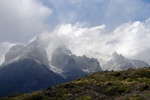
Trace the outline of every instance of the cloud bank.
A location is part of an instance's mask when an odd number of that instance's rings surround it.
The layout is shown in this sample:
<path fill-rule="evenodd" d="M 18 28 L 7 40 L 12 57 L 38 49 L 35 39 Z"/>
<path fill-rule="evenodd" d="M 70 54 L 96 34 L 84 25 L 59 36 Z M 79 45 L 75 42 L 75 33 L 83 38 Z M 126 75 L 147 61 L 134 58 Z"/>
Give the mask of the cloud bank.
<path fill-rule="evenodd" d="M 98 57 L 97 54 L 107 54 L 111 55 L 115 51 L 124 55 L 130 58 L 138 59 L 150 62 L 149 56 L 148 58 L 150 46 L 147 44 L 150 43 L 150 18 L 150 10 L 149 12 L 150 6 L 150 2 L 147 0 L 86 0 L 51 0 L 0 0 L 0 57 L 3 58 L 3 56 L 10 47 L 9 43 L 10 44 L 14 43 L 19 42 L 27 44 L 30 39 L 36 36 L 40 33 L 39 37 L 41 42 L 45 45 L 50 58 L 51 53 L 53 49 L 60 45 L 64 45 L 70 49 L 71 49 L 73 53 L 77 55 L 81 55 L 85 54 L 91 57 Z M 50 32 L 49 30 L 54 28 L 54 30 Z M 6 47 L 2 44 L 6 43 Z M 48 32 L 42 32 L 46 30 Z"/>
<path fill-rule="evenodd" d="M 76 22 L 80 22 L 85 23 L 90 27 L 98 26 L 99 25 L 104 24 L 109 28 L 107 29 L 113 30 L 117 27 L 129 21 L 135 21 L 137 20 L 142 21 L 150 17 L 150 3 L 146 0 L 56 0 L 4 0 L 0 0 L 0 42 L 21 42 L 26 43 L 32 38 L 36 35 L 46 30 L 51 30 L 60 24 L 64 24 L 68 23 L 75 24 Z"/>
<path fill-rule="evenodd" d="M 90 56 L 91 57 L 97 57 L 97 54 L 106 54 L 110 55 L 115 51 L 129 58 L 143 60 L 150 64 L 150 58 L 148 55 L 150 54 L 149 50 L 150 50 L 149 42 L 150 44 L 150 27 L 147 26 L 150 25 L 150 20 L 145 20 L 147 21 L 139 22 L 141 21 L 130 22 L 123 24 L 112 31 L 107 31 L 107 29 L 106 25 L 102 25 L 93 27 L 87 27 L 80 23 L 76 23 L 75 25 L 69 24 L 63 24 L 56 27 L 54 31 L 50 32 L 46 32 L 39 35 L 40 41 L 45 45 L 47 49 L 46 49 L 50 60 L 52 50 L 58 46 L 63 45 L 64 45 L 68 48 L 75 54 L 79 56 L 86 55 Z"/>
<path fill-rule="evenodd" d="M 65 45 L 63 46 L 65 46 L 73 52 L 73 54 L 80 56 L 85 55 L 95 58 L 99 59 L 103 58 L 104 59 L 110 57 L 106 55 L 110 55 L 115 51 L 123 55 L 128 58 L 132 59 L 143 60 L 150 64 L 150 56 L 149 58 L 150 52 L 150 45 L 149 47 L 150 39 L 150 19 L 145 20 L 147 21 L 139 22 L 141 21 L 130 22 L 123 24 L 112 31 L 108 31 L 107 27 L 106 25 L 102 25 L 91 27 L 86 26 L 85 24 L 79 23 L 73 24 L 75 25 L 69 24 L 62 24 L 57 26 L 53 31 L 49 32 L 44 32 L 41 34 L 37 36 L 39 42 L 42 48 L 42 44 L 44 46 L 47 52 L 49 60 L 51 60 L 51 54 L 53 50 L 59 46 Z M 5 54 L 13 44 L 7 43 L 1 43 L 0 46 L 0 52 L 1 62 L 4 61 L 4 56 Z M 30 42 L 35 40 L 36 39 L 37 39 L 35 36 Z"/>
<path fill-rule="evenodd" d="M 49 17 L 51 15 L 52 11 L 51 9 L 42 4 L 43 3 L 39 0 L 0 0 L 0 42 L 8 41 L 9 42 L 21 42 L 25 43 L 34 36 L 42 32 L 46 26 L 46 22 L 45 22 L 48 16 Z"/>

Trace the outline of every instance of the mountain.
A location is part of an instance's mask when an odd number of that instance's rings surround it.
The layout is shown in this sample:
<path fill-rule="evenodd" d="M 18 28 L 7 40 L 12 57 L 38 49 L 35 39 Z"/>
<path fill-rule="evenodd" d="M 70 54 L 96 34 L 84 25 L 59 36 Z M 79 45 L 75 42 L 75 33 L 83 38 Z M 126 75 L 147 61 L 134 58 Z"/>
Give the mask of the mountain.
<path fill-rule="evenodd" d="M 145 67 L 149 66 L 146 62 L 138 60 L 133 60 L 126 58 L 122 55 L 115 52 L 114 52 L 111 59 L 104 64 L 102 68 L 104 69 L 102 70 L 125 70 L 131 68 L 136 68 Z"/>
<path fill-rule="evenodd" d="M 143 61 L 137 60 L 132 60 L 128 59 L 121 55 L 116 53 L 117 52 L 113 53 L 112 57 L 103 55 L 102 54 L 97 54 L 97 58 L 98 58 L 99 55 L 103 56 L 106 59 L 102 60 L 102 58 L 98 59 L 92 58 L 90 58 L 84 55 L 82 56 L 78 56 L 74 55 L 71 51 L 64 46 L 56 47 L 53 51 L 51 55 L 51 60 L 48 59 L 49 53 L 44 49 L 46 49 L 40 41 L 38 37 L 33 41 L 26 46 L 19 44 L 14 46 L 10 48 L 10 50 L 6 53 L 4 62 L 0 68 L 0 97 L 5 96 L 12 94 L 17 93 L 29 92 L 41 89 L 58 84 L 65 82 L 71 81 L 91 74 L 99 71 L 106 70 L 123 70 L 131 68 L 136 68 L 149 66 L 148 64 Z M 103 66 L 100 66 L 100 62 L 97 60 L 99 60 L 104 61 L 102 65 Z"/>
<path fill-rule="evenodd" d="M 49 69 L 49 62 L 47 56 L 47 54 L 45 48 L 41 44 L 37 38 L 35 41 L 33 41 L 27 45 L 26 46 L 19 44 L 16 45 L 10 48 L 10 50 L 6 53 L 4 62 L 0 68 L 0 97 L 9 95 L 15 93 L 29 92 L 41 89 L 58 84 L 65 82 L 66 82 L 66 80 Z"/>
<path fill-rule="evenodd" d="M 69 50 L 63 46 L 56 48 L 53 52 L 51 61 L 49 61 L 47 57 L 47 53 L 45 49 L 38 39 L 37 39 L 26 46 L 18 44 L 10 48 L 10 50 L 6 53 L 5 57 L 5 61 L 0 68 L 0 97 L 6 96 L 11 94 L 18 93 L 29 92 L 41 89 L 58 84 L 76 79 L 90 74 L 98 71 L 102 71 L 99 63 L 96 59 L 85 57 L 87 56 L 79 57 L 77 56 L 72 54 L 70 50 Z"/>
<path fill-rule="evenodd" d="M 36 60 L 43 64 L 46 64 L 44 65 L 49 66 L 49 62 L 48 60 L 46 51 L 39 41 L 38 38 L 37 39 L 26 46 L 20 45 L 16 45 L 10 48 L 10 49 L 6 54 L 5 56 L 5 60 L 3 64 L 2 65 L 2 66 L 5 65 L 9 64 L 15 61 L 20 59 L 31 58 Z"/>
<path fill-rule="evenodd" d="M 130 69 L 122 71 L 109 71 L 97 72 L 93 74 L 76 80 L 63 84 L 58 85 L 42 90 L 31 93 L 25 94 L 18 94 L 7 97 L 2 99 L 3 100 L 16 100 L 20 98 L 23 100 L 149 100 L 150 96 L 150 68 L 133 68 L 135 69 Z"/>
<path fill-rule="evenodd" d="M 72 53 L 71 51 L 67 49 L 63 46 L 62 46 L 60 47 L 59 47 L 53 51 L 52 56 L 51 62 L 51 66 L 54 66 L 51 68 L 49 68 L 60 75 L 66 79 L 69 80 L 78 79 L 76 78 L 82 77 L 89 74 L 99 71 L 103 71 L 102 70 L 98 61 L 97 60 L 93 58 L 89 58 L 85 56 L 85 55 L 81 57 L 80 55 L 79 57 L 73 54 Z"/>
<path fill-rule="evenodd" d="M 12 63 L 7 65 L 0 68 L 0 97 L 6 96 L 9 95 L 16 93 L 21 93 L 34 91 L 46 88 L 50 86 L 53 86 L 59 83 L 59 84 L 65 82 L 65 80 L 61 77 L 52 71 L 48 69 L 45 65 L 40 63 L 35 60 L 27 58 L 26 59 L 22 59 L 18 61 L 16 61 Z"/>

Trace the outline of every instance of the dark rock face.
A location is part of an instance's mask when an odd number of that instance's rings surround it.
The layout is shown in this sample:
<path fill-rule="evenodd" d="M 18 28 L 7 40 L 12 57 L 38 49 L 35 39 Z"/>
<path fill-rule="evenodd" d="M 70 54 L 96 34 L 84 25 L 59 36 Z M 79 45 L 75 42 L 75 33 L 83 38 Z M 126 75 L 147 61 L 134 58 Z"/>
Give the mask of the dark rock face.
<path fill-rule="evenodd" d="M 21 93 L 34 91 L 46 88 L 50 86 L 56 85 L 56 84 L 65 82 L 65 79 L 64 79 L 60 76 L 56 74 L 47 68 L 48 67 L 44 65 L 40 63 L 40 64 L 34 60 L 29 58 L 27 59 L 20 60 L 16 62 L 14 62 L 1 68 L 0 69 L 0 97 L 7 96 L 16 93 Z"/>
<path fill-rule="evenodd" d="M 81 57 L 78 57 L 72 54 L 70 50 L 68 50 L 64 47 L 61 47 L 57 48 L 57 49 L 53 51 L 52 56 L 51 62 L 52 66 L 56 66 L 55 67 L 62 70 L 61 74 L 60 72 L 59 74 L 66 79 L 70 81 L 71 80 L 76 79 L 80 77 L 82 77 L 95 72 L 100 71 L 102 70 L 99 63 L 96 59 L 92 58 L 89 58 L 85 56 Z"/>
<path fill-rule="evenodd" d="M 72 55 L 71 51 L 69 52 L 69 54 L 67 52 L 65 52 L 66 50 L 64 50 L 64 48 L 62 48 L 61 47 L 54 50 L 52 54 L 51 64 L 54 66 L 58 67 L 58 68 L 63 68 L 64 66 L 69 61 L 69 59 L 72 59 L 72 56 L 69 56 Z M 69 54 L 71 54 L 69 55 Z"/>
<path fill-rule="evenodd" d="M 80 68 L 85 71 L 90 72 L 88 73 L 93 73 L 98 71 L 102 71 L 102 70 L 98 61 L 96 60 L 98 59 L 90 58 L 86 57 L 84 54 L 81 58 L 80 56 L 75 58 L 75 60 L 77 64 L 79 67 Z"/>

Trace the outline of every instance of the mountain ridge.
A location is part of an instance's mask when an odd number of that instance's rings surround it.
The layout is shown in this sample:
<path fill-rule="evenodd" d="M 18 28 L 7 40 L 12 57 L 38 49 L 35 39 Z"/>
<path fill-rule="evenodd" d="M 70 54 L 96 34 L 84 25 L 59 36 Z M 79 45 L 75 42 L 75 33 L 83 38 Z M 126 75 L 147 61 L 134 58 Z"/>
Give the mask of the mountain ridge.
<path fill-rule="evenodd" d="M 37 90 L 51 86 L 65 82 L 66 82 L 91 74 L 91 73 L 86 72 L 81 68 L 82 66 L 79 66 L 79 60 L 77 63 L 76 60 L 77 56 L 73 55 L 70 50 L 66 49 L 65 47 L 57 48 L 55 55 L 51 58 L 54 59 L 56 58 L 56 65 L 52 66 L 52 67 L 57 68 L 62 66 L 61 68 L 62 72 L 61 74 L 57 73 L 53 70 L 51 70 L 51 65 L 50 67 L 49 63 L 45 49 L 41 47 L 40 46 L 37 41 L 32 41 L 29 45 L 25 46 L 20 45 L 16 45 L 11 48 L 5 56 L 6 56 L 5 61 L 1 67 L 0 68 L 0 97 L 6 96 L 15 93 L 21 92 L 21 93 L 25 92 L 29 92 Z M 95 66 L 95 62 L 97 62 L 96 67 L 100 68 L 99 62 L 95 60 L 91 62 L 89 62 Z M 84 66 L 86 68 L 90 67 L 92 68 L 94 66 Z M 59 58 L 61 62 L 60 66 L 58 65 L 59 63 Z M 82 60 L 85 57 L 81 57 Z M 85 63 L 87 63 L 87 60 L 85 60 Z M 91 59 L 89 58 L 86 57 L 86 59 Z M 63 56 L 64 54 L 64 58 L 62 58 Z"/>
<path fill-rule="evenodd" d="M 118 52 L 114 52 L 112 55 L 112 58 L 105 63 L 102 68 L 104 69 L 102 70 L 111 70 L 109 71 L 114 70 L 125 70 L 131 68 L 137 68 L 150 66 L 145 62 L 140 60 L 132 60 L 127 58 L 122 55 L 117 53 Z"/>
<path fill-rule="evenodd" d="M 100 66 L 101 62 L 94 58 L 90 58 L 85 55 L 81 56 L 77 56 L 72 53 L 69 49 L 64 46 L 61 46 L 57 47 L 53 50 L 51 60 L 48 59 L 48 55 L 46 50 L 42 44 L 40 42 L 38 38 L 25 46 L 23 45 L 16 45 L 11 48 L 10 49 L 6 54 L 5 57 L 5 61 L 1 67 L 0 68 L 0 88 L 6 87 L 4 88 L 6 89 L 0 90 L 0 92 L 6 91 L 5 92 L 5 93 L 1 95 L 0 96 L 5 96 L 9 95 L 13 93 L 22 92 L 29 92 L 43 88 L 44 88 L 55 85 L 61 83 L 70 81 L 86 76 L 99 71 L 112 70 L 125 70 L 129 68 L 137 68 L 141 66 L 144 67 L 149 65 L 142 61 L 138 60 L 131 60 L 126 58 L 122 55 L 115 52 L 112 55 L 111 60 L 110 58 L 108 62 L 106 62 L 106 66 Z M 16 86 L 13 84 L 17 84 L 18 81 L 24 81 Z M 9 87 L 13 87 L 18 89 L 17 90 L 13 89 L 14 88 L 9 89 Z M 53 75 L 54 79 L 50 76 L 48 75 Z M 35 72 L 36 76 L 32 74 Z M 17 80 L 13 82 L 12 79 Z M 38 85 L 40 84 L 47 84 L 45 85 Z M 26 80 L 23 80 L 24 78 L 25 77 Z M 5 71 L 2 69 L 6 69 Z M 25 88 L 23 87 L 27 87 L 27 89 Z M 13 76 L 16 75 L 17 73 L 17 76 Z M 61 81 L 58 80 L 60 79 Z"/>

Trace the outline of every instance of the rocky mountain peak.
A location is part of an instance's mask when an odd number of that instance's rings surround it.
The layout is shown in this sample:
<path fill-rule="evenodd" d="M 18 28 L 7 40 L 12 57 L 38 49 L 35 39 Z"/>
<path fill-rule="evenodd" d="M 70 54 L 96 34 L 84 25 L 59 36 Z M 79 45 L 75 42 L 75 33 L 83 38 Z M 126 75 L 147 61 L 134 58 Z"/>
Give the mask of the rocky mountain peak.
<path fill-rule="evenodd" d="M 28 58 L 31 58 L 39 62 L 48 66 L 49 66 L 49 62 L 48 60 L 46 51 L 43 47 L 38 41 L 37 38 L 34 42 L 33 40 L 32 42 L 25 46 L 18 44 L 14 46 L 11 48 L 10 49 L 6 54 L 5 56 L 5 60 L 3 64 L 2 65 L 10 64 L 11 63 L 17 60 Z"/>
<path fill-rule="evenodd" d="M 67 54 L 72 54 L 72 52 L 64 46 L 59 46 L 58 49 L 57 47 L 55 51 L 58 52 L 64 53 Z"/>
<path fill-rule="evenodd" d="M 25 47 L 23 46 L 25 45 L 19 44 L 17 44 L 15 45 L 8 50 L 11 51 L 17 51 Z"/>
<path fill-rule="evenodd" d="M 125 59 L 125 57 L 123 55 L 119 54 L 116 52 L 115 51 L 112 55 L 113 59 L 118 60 Z"/>

